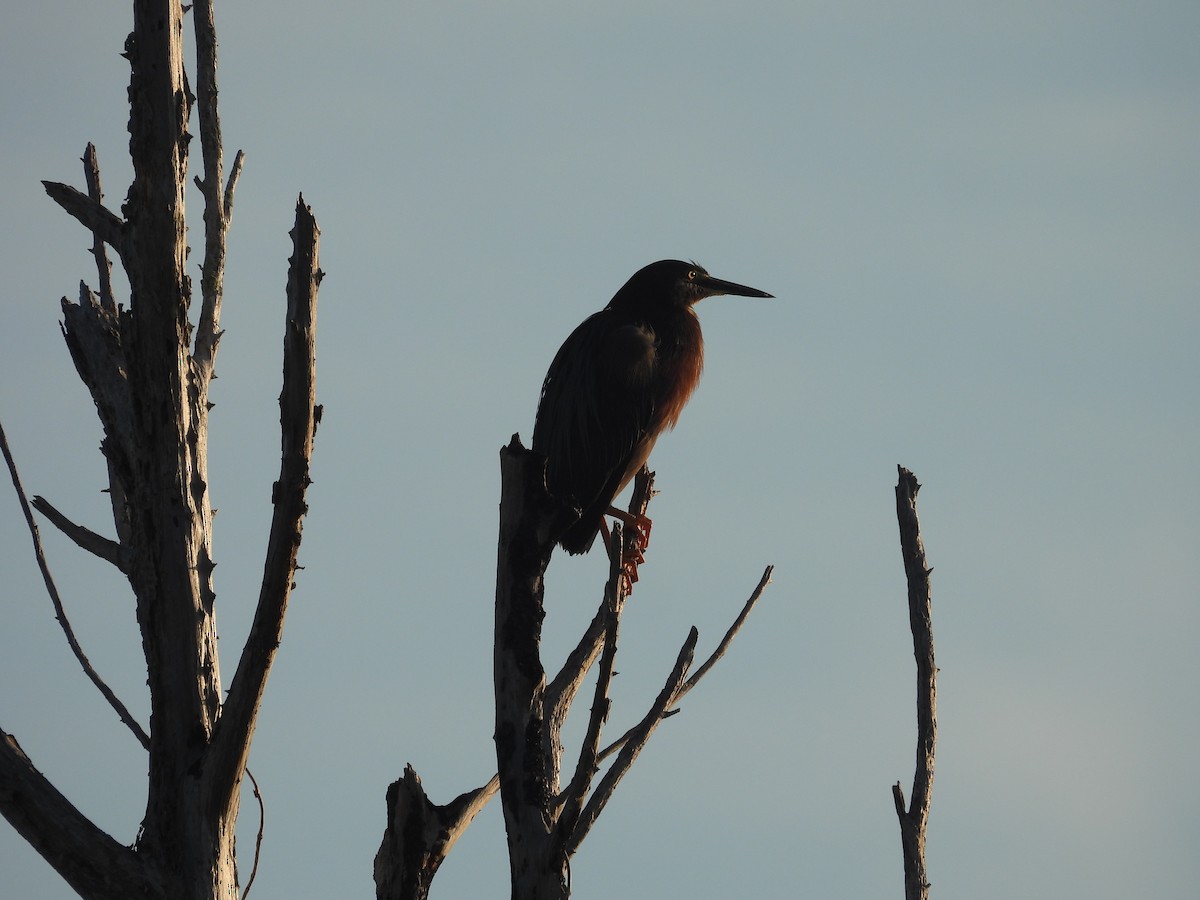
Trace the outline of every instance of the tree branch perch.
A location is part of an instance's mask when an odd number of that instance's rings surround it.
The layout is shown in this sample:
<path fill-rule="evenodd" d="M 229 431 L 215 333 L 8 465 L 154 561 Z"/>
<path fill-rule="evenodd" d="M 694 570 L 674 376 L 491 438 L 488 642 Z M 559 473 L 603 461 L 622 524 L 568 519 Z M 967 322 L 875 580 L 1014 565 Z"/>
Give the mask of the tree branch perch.
<path fill-rule="evenodd" d="M 898 466 L 899 478 L 896 490 L 896 504 L 902 551 L 908 586 L 908 605 L 917 671 L 917 712 L 918 732 L 915 771 L 910 804 L 905 808 L 903 788 L 897 782 L 893 787 L 893 799 L 900 825 L 904 863 L 906 900 L 927 900 L 929 888 L 925 855 L 926 834 L 932 791 L 936 737 L 936 668 L 932 635 L 930 575 L 932 570 L 927 565 L 916 509 L 916 498 L 920 486 L 913 472 Z"/>

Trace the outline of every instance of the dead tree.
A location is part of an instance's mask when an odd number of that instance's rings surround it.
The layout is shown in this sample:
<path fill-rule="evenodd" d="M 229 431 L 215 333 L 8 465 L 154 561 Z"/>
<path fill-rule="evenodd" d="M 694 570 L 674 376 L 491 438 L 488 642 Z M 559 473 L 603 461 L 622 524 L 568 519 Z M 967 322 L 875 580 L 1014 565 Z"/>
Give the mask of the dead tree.
<path fill-rule="evenodd" d="M 513 900 L 540 900 L 570 896 L 570 860 L 659 724 L 679 710 L 677 705 L 723 655 L 769 583 L 772 569 L 768 567 L 731 627 L 704 664 L 689 675 L 698 639 L 696 628 L 690 630 L 662 686 L 637 724 L 604 747 L 600 738 L 611 707 L 609 698 L 621 616 L 631 586 L 623 573 L 625 554 L 634 552 L 632 533 L 623 541 L 620 526 L 614 528 L 612 540 L 623 552 L 613 558 L 600 606 L 590 624 L 553 679 L 548 678 L 541 659 L 540 640 L 544 614 L 543 577 L 551 555 L 555 523 L 560 514 L 545 490 L 545 460 L 522 446 L 516 435 L 501 452 L 502 487 L 498 557 L 494 654 L 497 773 L 486 785 L 464 794 L 444 807 L 429 802 L 411 765 L 387 793 L 388 826 L 376 860 L 377 899 L 416 900 L 426 897 L 435 871 L 476 813 L 500 790 L 508 840 Z M 563 724 L 591 668 L 599 665 L 586 732 L 571 769 L 564 772 Z M 643 470 L 636 479 L 629 512 L 644 515 L 653 491 L 653 474 Z"/>
<path fill-rule="evenodd" d="M 893 799 L 901 830 L 906 900 L 927 900 L 929 893 L 925 853 L 926 835 L 932 792 L 936 736 L 936 668 L 932 632 L 930 576 L 932 569 L 928 568 L 916 510 L 916 498 L 920 486 L 913 472 L 898 466 L 899 478 L 896 490 L 896 508 L 908 589 L 907 596 L 917 673 L 917 717 L 918 731 L 915 768 L 911 801 L 906 809 L 903 789 L 898 781 L 893 787 Z"/>
<path fill-rule="evenodd" d="M 243 777 L 266 682 L 280 638 L 297 564 L 315 429 L 320 417 L 314 384 L 319 228 L 302 198 L 297 205 L 287 289 L 281 421 L 282 457 L 258 605 L 226 696 L 217 654 L 208 460 L 209 393 L 219 341 L 225 250 L 241 153 L 225 178 L 217 102 L 216 43 L 211 0 L 198 0 L 192 8 L 197 64 L 195 96 L 183 68 L 184 8 L 178 0 L 134 0 L 134 27 L 124 49 L 131 66 L 129 131 L 134 178 L 119 216 L 104 205 L 95 150 L 90 144 L 84 156 L 86 192 L 46 181 L 47 194 L 92 232 L 98 290 L 81 285 L 77 303 L 63 298 L 63 333 L 75 366 L 98 407 L 114 524 L 111 538 L 77 525 L 44 498 L 27 499 L 1 428 L 0 441 L 56 612 L 83 667 L 150 756 L 146 812 L 136 843 L 127 847 L 93 824 L 39 772 L 13 736 L 0 730 L 0 812 L 82 897 L 234 900 L 240 893 L 233 838 Z M 546 493 L 543 461 L 514 439 L 503 449 L 494 649 L 496 776 L 442 807 L 429 801 L 412 766 L 387 791 L 388 821 L 374 867 L 380 900 L 424 898 L 441 862 L 481 808 L 500 792 L 508 840 L 512 896 L 521 900 L 567 898 L 571 889 L 569 863 L 654 731 L 725 652 L 771 579 L 770 566 L 707 662 L 691 671 L 699 635 L 691 628 L 660 688 L 635 726 L 604 746 L 621 617 L 629 592 L 624 563 L 633 540 L 614 528 L 615 554 L 599 608 L 585 632 L 551 679 L 542 661 L 543 577 L 551 555 L 557 511 Z M 33 509 L 85 550 L 112 564 L 131 584 L 147 667 L 151 718 L 145 729 L 94 672 L 70 630 L 41 549 Z M 929 635 L 928 579 L 916 526 L 915 479 L 898 499 L 921 687 L 918 770 L 909 811 L 897 786 L 909 897 L 925 896 L 924 837 L 932 775 L 934 715 L 932 639 Z M 197 113 L 204 172 L 196 181 L 204 200 L 200 306 L 193 322 L 184 203 L 193 110 Z M 569 769 L 560 733 L 591 669 L 598 671 L 584 738 Z M 127 310 L 114 297 L 109 252 L 115 252 L 131 286 Z M 636 481 L 630 511 L 645 515 L 654 477 L 645 470 Z M 924 614 L 916 604 L 924 578 Z"/>
<path fill-rule="evenodd" d="M 32 504 L 78 544 L 121 570 L 132 588 L 147 667 L 151 715 L 148 730 L 135 723 L 110 691 L 106 694 L 148 752 L 148 800 L 135 846 L 126 847 L 95 826 L 41 775 L 13 737 L 0 731 L 0 811 L 78 893 L 87 898 L 237 898 L 239 889 L 233 842 L 242 781 L 264 689 L 279 641 L 296 567 L 314 433 L 320 410 L 313 401 L 319 228 L 302 199 L 297 205 L 287 291 L 281 407 L 282 457 L 260 593 L 252 625 L 225 698 L 217 652 L 208 459 L 209 391 L 219 342 L 225 249 L 241 155 L 225 178 L 217 101 L 216 40 L 211 0 L 198 0 L 191 9 L 197 61 L 194 96 L 183 67 L 184 8 L 178 0 L 134 0 L 134 26 L 123 53 L 131 66 L 129 131 L 134 177 L 120 215 L 104 205 L 94 147 L 84 153 L 86 194 L 64 184 L 45 182 L 47 194 L 93 233 L 98 293 L 81 284 L 78 303 L 63 299 L 63 334 L 78 372 L 91 394 L 102 423 L 115 535 L 107 538 L 74 524 L 43 498 Z M 204 172 L 195 179 L 204 200 L 200 304 L 193 323 L 185 202 L 193 111 L 198 124 Z M 108 250 L 116 254 L 131 287 L 127 310 L 114 298 Z M 9 460 L 49 589 L 53 590 L 26 498 Z"/>

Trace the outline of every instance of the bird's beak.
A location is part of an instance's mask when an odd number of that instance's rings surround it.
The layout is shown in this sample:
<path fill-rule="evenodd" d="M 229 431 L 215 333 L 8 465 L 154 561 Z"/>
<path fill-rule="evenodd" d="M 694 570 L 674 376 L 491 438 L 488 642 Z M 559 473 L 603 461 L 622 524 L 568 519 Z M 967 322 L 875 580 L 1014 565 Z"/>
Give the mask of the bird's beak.
<path fill-rule="evenodd" d="M 705 275 L 700 281 L 700 285 L 708 295 L 731 295 L 762 298 L 774 298 L 771 294 L 757 289 Z"/>

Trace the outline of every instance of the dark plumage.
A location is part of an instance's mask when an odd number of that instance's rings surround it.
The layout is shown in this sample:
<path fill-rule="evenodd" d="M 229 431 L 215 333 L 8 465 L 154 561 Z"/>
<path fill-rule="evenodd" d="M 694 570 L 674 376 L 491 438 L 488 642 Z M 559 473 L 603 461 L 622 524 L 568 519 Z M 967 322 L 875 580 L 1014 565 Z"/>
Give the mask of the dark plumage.
<path fill-rule="evenodd" d="M 636 272 L 603 309 L 588 318 L 571 333 L 554 358 L 543 385 L 533 437 L 533 449 L 547 457 L 547 489 L 564 507 L 580 511 L 557 541 L 573 555 L 588 551 L 613 500 L 647 460 L 658 436 L 675 424 L 699 380 L 703 366 L 703 338 L 693 305 L 708 295 L 729 294 L 754 297 L 772 297 L 766 292 L 714 278 L 697 264 L 663 259 Z"/>

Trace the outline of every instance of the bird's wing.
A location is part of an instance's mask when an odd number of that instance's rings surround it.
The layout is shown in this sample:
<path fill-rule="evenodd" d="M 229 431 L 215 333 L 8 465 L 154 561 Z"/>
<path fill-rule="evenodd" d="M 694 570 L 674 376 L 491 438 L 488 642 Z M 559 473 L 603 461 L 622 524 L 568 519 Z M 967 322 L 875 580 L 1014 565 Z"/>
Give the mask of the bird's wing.
<path fill-rule="evenodd" d="M 622 322 L 606 309 L 588 318 L 568 337 L 553 361 L 544 384 L 534 434 L 533 448 L 548 458 L 547 481 L 551 492 L 585 510 L 599 504 L 603 512 L 625 481 L 629 465 L 645 441 L 653 414 L 654 394 L 651 385 L 657 359 L 654 334 L 642 324 Z"/>

